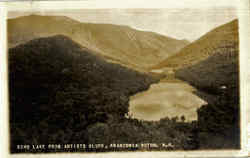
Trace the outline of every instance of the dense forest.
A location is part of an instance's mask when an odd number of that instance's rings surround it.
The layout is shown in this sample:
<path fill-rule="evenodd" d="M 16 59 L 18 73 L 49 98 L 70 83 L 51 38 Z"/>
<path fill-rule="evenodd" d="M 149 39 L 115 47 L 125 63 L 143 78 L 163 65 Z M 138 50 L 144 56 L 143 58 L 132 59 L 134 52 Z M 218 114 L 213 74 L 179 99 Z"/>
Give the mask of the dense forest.
<path fill-rule="evenodd" d="M 207 34 L 213 37 L 208 40 L 203 41 L 202 46 L 211 41 L 217 44 L 213 46 L 207 47 L 204 52 L 209 55 L 209 57 L 197 63 L 177 70 L 176 73 L 176 77 L 189 83 L 200 90 L 195 93 L 205 100 L 209 104 L 198 109 L 198 125 L 200 132 L 199 136 L 201 148 L 207 149 L 212 148 L 240 148 L 240 112 L 239 89 L 239 56 L 238 21 L 235 20 L 218 28 Z M 219 41 L 213 41 L 213 39 L 219 37 Z M 208 38 L 205 35 L 201 40 Z M 193 45 L 198 45 L 198 43 L 193 43 Z M 210 99 L 212 95 L 214 99 Z"/>
<path fill-rule="evenodd" d="M 150 84 L 158 82 L 158 78 L 152 77 L 115 64 L 108 63 L 101 57 L 97 56 L 90 50 L 79 45 L 67 37 L 60 35 L 51 37 L 36 39 L 9 49 L 9 75 L 10 107 L 11 153 L 24 152 L 40 152 L 45 150 L 17 150 L 17 145 L 22 144 L 36 145 L 39 144 L 56 144 L 79 143 L 83 144 L 98 143 L 106 144 L 117 143 L 171 143 L 175 146 L 163 149 L 170 150 L 174 149 L 185 150 L 197 149 L 199 145 L 197 138 L 197 122 L 187 123 L 184 118 L 165 118 L 155 122 L 145 121 L 134 119 L 128 114 L 129 97 L 138 92 L 148 89 Z M 96 151 L 96 149 L 86 149 L 86 151 Z M 140 150 L 137 147 L 133 150 Z M 49 152 L 54 150 L 47 150 L 45 151 Z"/>
<path fill-rule="evenodd" d="M 198 111 L 198 120 L 199 136 L 200 144 L 201 148 L 205 149 L 214 148 L 240 148 L 240 114 L 239 91 L 239 75 L 238 71 L 239 63 L 237 49 L 236 51 L 230 55 L 230 53 L 215 54 L 206 60 L 197 64 L 180 70 L 176 72 L 176 76 L 181 79 L 187 81 L 199 89 L 195 94 L 207 101 L 208 104 L 201 107 Z M 212 95 L 214 99 L 210 99 Z"/>

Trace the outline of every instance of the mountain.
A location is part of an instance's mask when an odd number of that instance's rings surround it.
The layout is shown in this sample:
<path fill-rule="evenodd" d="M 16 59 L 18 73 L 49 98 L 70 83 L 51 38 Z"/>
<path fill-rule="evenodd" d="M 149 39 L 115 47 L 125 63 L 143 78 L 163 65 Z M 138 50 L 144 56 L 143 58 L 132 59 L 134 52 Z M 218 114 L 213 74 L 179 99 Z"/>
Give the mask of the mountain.
<path fill-rule="evenodd" d="M 157 82 L 157 80 L 144 74 L 135 71 L 116 64 L 106 62 L 103 58 L 93 54 L 92 51 L 74 42 L 68 37 L 61 35 L 57 35 L 51 37 L 35 39 L 28 42 L 9 49 L 9 89 L 10 111 L 10 119 L 11 141 L 12 152 L 16 152 L 16 144 L 31 144 L 66 143 L 78 141 L 84 142 L 88 141 L 85 134 L 86 128 L 95 123 L 104 123 L 109 119 L 118 120 L 124 118 L 128 112 L 129 102 L 129 97 L 140 91 L 146 90 L 151 83 Z"/>
<path fill-rule="evenodd" d="M 230 52 L 233 54 L 235 50 L 238 50 L 238 20 L 233 20 L 233 21 L 218 27 L 212 30 L 204 35 L 199 39 L 192 43 L 181 49 L 180 52 L 168 58 L 159 64 L 156 64 L 158 65 L 152 67 L 152 69 L 162 69 L 167 67 L 176 69 L 193 65 L 207 59 L 214 54 L 221 53 Z"/>
<path fill-rule="evenodd" d="M 231 22 L 215 29 L 205 35 L 199 40 L 186 47 L 187 51 L 186 53 L 184 48 L 175 58 L 172 58 L 168 64 L 171 64 L 175 61 L 177 61 L 177 56 L 181 59 L 178 60 L 183 61 L 176 65 L 179 69 L 176 70 L 175 76 L 180 79 L 187 81 L 195 86 L 203 89 L 208 88 L 220 91 L 221 88 L 226 87 L 230 87 L 234 85 L 238 82 L 239 50 L 238 23 L 237 19 Z M 186 55 L 180 55 L 183 51 Z"/>
<path fill-rule="evenodd" d="M 47 16 L 29 15 L 31 16 L 26 16 L 8 20 L 8 30 L 9 48 L 36 38 L 45 37 L 61 34 L 69 37 L 83 46 L 88 48 L 105 57 L 108 61 L 121 64 L 129 67 L 136 68 L 139 70 L 144 70 L 158 63 L 169 56 L 174 54 L 189 43 L 185 40 L 178 40 L 151 32 L 147 32 L 136 30 L 130 27 L 117 25 L 105 24 L 81 23 L 67 17 L 59 16 Z"/>
<path fill-rule="evenodd" d="M 200 145 L 201 149 L 226 149 L 233 149 L 240 148 L 240 106 L 239 83 L 239 44 L 238 25 L 238 21 L 235 20 L 231 22 L 215 29 L 205 35 L 199 40 L 186 47 L 187 50 L 183 49 L 179 55 L 178 53 L 179 60 L 177 57 L 167 60 L 169 61 L 168 65 L 177 66 L 178 68 L 175 72 L 175 77 L 176 77 L 189 83 L 200 90 L 195 93 L 209 103 L 198 109 L 198 121 Z M 211 95 L 214 96 L 215 100 L 211 100 Z"/>

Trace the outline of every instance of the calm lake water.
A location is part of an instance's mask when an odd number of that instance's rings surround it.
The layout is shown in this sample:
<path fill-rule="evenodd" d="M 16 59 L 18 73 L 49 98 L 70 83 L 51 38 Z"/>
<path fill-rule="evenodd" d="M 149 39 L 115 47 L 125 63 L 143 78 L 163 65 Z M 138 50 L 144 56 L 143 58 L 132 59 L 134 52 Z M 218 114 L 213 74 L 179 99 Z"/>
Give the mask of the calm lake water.
<path fill-rule="evenodd" d="M 184 115 L 187 121 L 197 120 L 197 114 L 196 110 L 202 105 L 206 104 L 206 102 L 191 92 L 195 91 L 195 88 L 184 82 L 160 82 L 156 84 L 152 84 L 148 90 L 140 93 L 138 93 L 130 98 L 130 103 L 129 112 L 132 116 L 134 118 L 145 120 L 152 120 L 156 121 L 167 116 L 170 118 L 177 116 L 182 117 L 180 116 Z"/>

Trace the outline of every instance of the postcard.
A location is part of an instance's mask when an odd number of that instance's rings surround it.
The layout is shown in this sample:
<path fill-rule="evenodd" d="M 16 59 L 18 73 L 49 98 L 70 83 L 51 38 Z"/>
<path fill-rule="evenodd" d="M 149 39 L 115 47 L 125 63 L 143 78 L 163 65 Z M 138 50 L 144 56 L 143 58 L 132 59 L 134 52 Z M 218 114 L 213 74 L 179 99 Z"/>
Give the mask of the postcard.
<path fill-rule="evenodd" d="M 110 0 L 102 1 L 53 1 L 7 2 L 1 4 L 2 25 L 1 46 L 3 67 L 0 72 L 6 76 L 2 79 L 3 86 L 3 116 L 5 143 L 3 150 L 7 151 L 8 157 L 58 157 L 63 155 L 77 157 L 83 155 L 95 157 L 137 156 L 166 157 L 205 156 L 209 157 L 220 156 L 242 157 L 247 155 L 247 127 L 248 97 L 248 69 L 249 32 L 247 18 L 249 18 L 249 1 L 227 1 L 203 0 L 195 1 L 187 0 L 175 2 L 168 0 L 151 1 L 144 2 L 140 0 L 123 2 Z"/>

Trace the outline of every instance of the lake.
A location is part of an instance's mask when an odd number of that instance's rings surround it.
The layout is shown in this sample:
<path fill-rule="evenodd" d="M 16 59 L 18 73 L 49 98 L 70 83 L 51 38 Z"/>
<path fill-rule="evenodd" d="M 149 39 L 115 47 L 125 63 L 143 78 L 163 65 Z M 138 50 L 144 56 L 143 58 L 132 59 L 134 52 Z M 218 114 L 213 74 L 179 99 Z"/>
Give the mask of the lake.
<path fill-rule="evenodd" d="M 148 90 L 137 94 L 131 97 L 130 98 L 129 114 L 134 118 L 143 120 L 156 121 L 167 116 L 167 117 L 171 118 L 177 116 L 182 117 L 180 116 L 184 115 L 187 121 L 197 120 L 197 114 L 196 110 L 203 105 L 207 103 L 193 93 L 196 89 L 190 85 L 184 82 L 170 82 L 164 81 L 166 82 L 161 82 L 154 84 L 152 84 Z"/>

